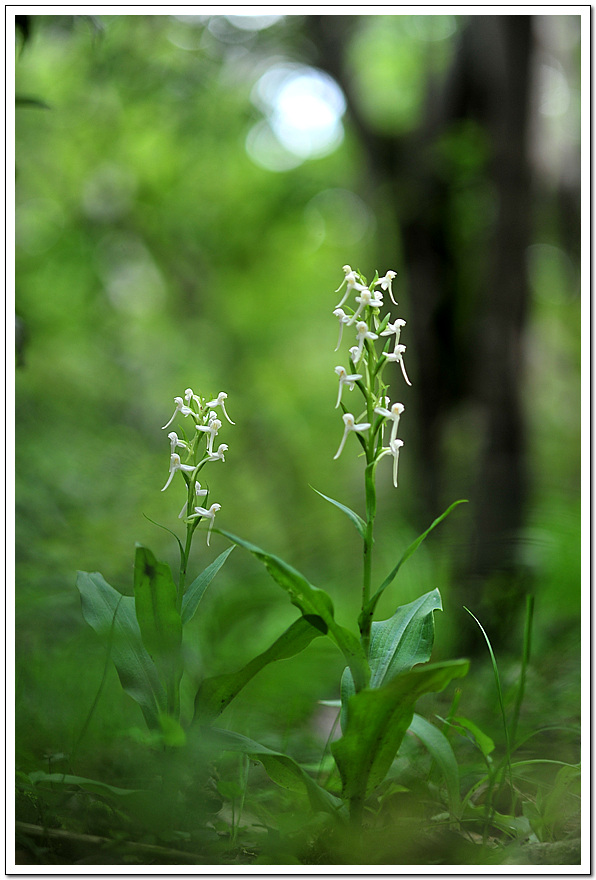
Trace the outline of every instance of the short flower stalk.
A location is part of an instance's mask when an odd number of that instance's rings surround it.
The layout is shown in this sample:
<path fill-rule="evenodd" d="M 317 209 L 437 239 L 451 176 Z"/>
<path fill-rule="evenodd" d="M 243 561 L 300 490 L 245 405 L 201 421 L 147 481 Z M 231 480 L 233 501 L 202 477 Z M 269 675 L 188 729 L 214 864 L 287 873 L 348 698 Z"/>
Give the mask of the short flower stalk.
<path fill-rule="evenodd" d="M 161 430 L 167 429 L 177 417 L 189 418 L 194 430 L 189 426 L 187 439 L 180 439 L 174 430 L 168 434 L 170 445 L 170 457 L 169 476 L 161 491 L 166 490 L 172 483 L 177 473 L 181 474 L 185 482 L 187 499 L 178 517 L 186 523 L 186 540 L 181 552 L 181 561 L 177 596 L 180 609 L 185 589 L 189 555 L 195 530 L 203 518 L 208 520 L 207 545 L 209 545 L 215 517 L 222 506 L 217 502 L 206 507 L 209 490 L 202 487 L 198 479 L 199 474 L 207 464 L 224 460 L 229 445 L 222 443 L 214 450 L 214 443 L 223 424 L 215 409 L 220 408 L 223 419 L 234 425 L 226 409 L 227 393 L 221 392 L 210 401 L 196 394 L 191 388 L 187 388 L 183 397 L 174 397 L 175 409 L 171 418 Z"/>

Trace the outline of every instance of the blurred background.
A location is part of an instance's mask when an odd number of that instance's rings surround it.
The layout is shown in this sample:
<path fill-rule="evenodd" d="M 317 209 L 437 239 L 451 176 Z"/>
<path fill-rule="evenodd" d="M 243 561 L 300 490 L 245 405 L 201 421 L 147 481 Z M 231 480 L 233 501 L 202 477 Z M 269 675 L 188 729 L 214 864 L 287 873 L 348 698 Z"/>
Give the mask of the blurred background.
<path fill-rule="evenodd" d="M 222 505 L 217 524 L 283 557 L 332 594 L 340 623 L 353 626 L 359 608 L 361 547 L 350 522 L 311 490 L 311 486 L 361 511 L 363 503 L 361 463 L 353 443 L 333 462 L 344 425 L 336 409 L 336 364 L 347 364 L 347 344 L 337 353 L 336 293 L 346 262 L 369 277 L 393 268 L 411 389 L 396 370 L 390 396 L 404 403 L 399 491 L 391 485 L 390 464 L 380 465 L 376 579 L 380 582 L 407 545 L 456 498 L 468 498 L 409 561 L 378 609 L 380 618 L 435 586 L 441 588 L 445 613 L 437 616 L 437 656 L 487 657 L 464 603 L 480 618 L 500 656 L 520 658 L 525 595 L 536 596 L 531 715 L 575 720 L 578 710 L 580 583 L 580 20 L 579 16 L 437 15 L 270 15 L 17 16 L 16 98 L 16 384 L 17 548 L 16 613 L 18 750 L 23 762 L 58 761 L 74 747 L 102 677 L 106 653 L 81 618 L 75 570 L 101 571 L 111 585 L 131 594 L 134 542 L 145 543 L 175 567 L 177 551 L 173 538 L 147 519 L 178 530 L 182 480 L 161 494 L 168 473 L 169 444 L 162 429 L 187 386 L 205 397 L 226 390 L 233 427 L 225 424 L 226 463 L 209 471 L 211 499 Z M 236 668 L 271 642 L 297 614 L 259 565 L 237 548 L 207 595 L 188 642 L 189 681 Z M 315 699 L 336 697 L 342 658 L 319 638 L 303 656 L 268 669 L 252 683 L 227 718 L 255 733 L 273 724 L 285 746 L 310 717 Z M 116 772 L 108 738 L 142 723 L 110 667 L 102 707 L 86 734 L 87 761 Z M 215 534 L 208 549 L 202 536 L 195 541 L 195 566 L 202 569 L 227 545 Z"/>

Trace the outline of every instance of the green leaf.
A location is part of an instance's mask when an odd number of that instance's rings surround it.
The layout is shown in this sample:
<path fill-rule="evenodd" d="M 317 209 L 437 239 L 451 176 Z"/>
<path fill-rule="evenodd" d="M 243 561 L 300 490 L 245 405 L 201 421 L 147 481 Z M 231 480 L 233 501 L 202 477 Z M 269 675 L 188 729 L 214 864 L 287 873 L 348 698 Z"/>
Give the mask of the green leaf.
<path fill-rule="evenodd" d="M 346 514 L 356 528 L 361 537 L 364 539 L 366 535 L 366 524 L 361 517 L 348 507 L 328 496 L 322 493 L 314 487 L 311 487 L 316 493 Z"/>
<path fill-rule="evenodd" d="M 113 786 L 103 782 L 73 775 L 58 773 L 48 773 L 40 771 L 36 771 L 29 774 L 29 779 L 33 785 L 38 785 L 41 783 L 49 783 L 54 789 L 58 786 L 69 787 L 75 785 L 87 791 L 97 794 L 107 796 L 126 797 L 132 795 L 147 795 L 146 791 L 135 789 L 124 789 Z"/>
<path fill-rule="evenodd" d="M 365 621 L 373 616 L 376 605 L 379 599 L 385 590 L 392 582 L 403 564 L 416 550 L 432 530 L 445 519 L 454 508 L 462 503 L 468 503 L 465 499 L 454 501 L 444 513 L 434 520 L 427 530 L 412 542 L 403 554 L 396 565 L 385 579 L 362 612 L 360 616 L 359 623 L 362 629 Z"/>
<path fill-rule="evenodd" d="M 222 530 L 221 533 L 234 543 L 245 548 L 263 563 L 271 576 L 289 595 L 291 601 L 306 617 L 321 618 L 327 627 L 329 635 L 343 653 L 358 690 L 365 686 L 369 677 L 368 665 L 360 641 L 353 633 L 337 624 L 334 618 L 333 604 L 330 596 L 324 591 L 314 586 L 298 571 L 279 558 L 267 553 L 258 547 L 234 535 Z"/>
<path fill-rule="evenodd" d="M 182 639 L 182 626 L 180 616 L 176 607 L 177 590 L 169 566 L 165 563 L 159 562 L 148 548 L 141 545 L 136 546 L 134 573 L 134 587 L 136 614 L 144 644 L 153 659 L 164 657 L 168 658 L 179 651 Z"/>
<path fill-rule="evenodd" d="M 363 690 L 350 697 L 347 703 L 347 718 L 345 732 L 331 747 L 342 779 L 344 795 L 353 803 L 362 802 L 368 793 L 383 780 L 412 721 L 415 703 L 422 694 L 443 690 L 452 679 L 462 677 L 468 672 L 469 663 L 466 659 L 419 666 L 388 681 L 380 688 Z"/>
<path fill-rule="evenodd" d="M 165 682 L 168 696 L 168 707 L 171 712 L 175 710 L 177 699 L 177 690 L 182 674 L 182 665 L 180 653 L 182 641 L 182 622 L 177 607 L 177 589 L 168 565 L 158 561 L 149 549 L 137 544 L 135 556 L 134 577 L 135 611 L 143 642 Z"/>
<path fill-rule="evenodd" d="M 461 810 L 459 768 L 452 747 L 442 731 L 419 715 L 414 714 L 409 730 L 419 738 L 441 770 L 445 779 L 450 810 L 453 816 L 459 817 Z"/>
<path fill-rule="evenodd" d="M 442 609 L 440 592 L 436 589 L 406 605 L 398 607 L 393 616 L 387 620 L 374 622 L 371 628 L 371 637 L 369 661 L 371 669 L 370 687 L 375 688 L 411 669 L 414 665 L 427 662 L 430 658 L 434 641 L 434 611 Z"/>
<path fill-rule="evenodd" d="M 19 95 L 15 95 L 15 106 L 19 107 L 28 107 L 40 109 L 50 109 L 48 104 L 40 99 L 29 96 Z"/>
<path fill-rule="evenodd" d="M 322 618 L 303 617 L 296 621 L 265 651 L 253 659 L 240 670 L 236 672 L 205 679 L 201 685 L 195 700 L 195 719 L 202 723 L 209 722 L 217 717 L 248 682 L 269 663 L 296 655 L 306 648 L 315 637 L 326 634 L 327 628 Z"/>
<path fill-rule="evenodd" d="M 458 726 L 466 730 L 471 733 L 477 745 L 484 756 L 487 757 L 494 751 L 495 745 L 492 739 L 487 735 L 473 722 L 466 718 L 460 716 L 456 716 L 451 719 L 451 724 L 456 727 Z"/>
<path fill-rule="evenodd" d="M 302 792 L 306 790 L 313 811 L 326 811 L 336 815 L 342 810 L 342 802 L 317 784 L 300 765 L 287 755 L 273 750 L 255 741 L 234 732 L 217 728 L 203 728 L 202 733 L 202 740 L 222 750 L 237 751 L 246 754 L 253 760 L 262 763 L 270 778 L 279 786 L 288 790 Z"/>
<path fill-rule="evenodd" d="M 187 589 L 183 597 L 182 604 L 182 624 L 186 624 L 192 619 L 207 588 L 215 576 L 223 565 L 234 548 L 232 546 L 219 555 L 216 560 L 212 563 L 200 574 L 193 581 Z"/>
<path fill-rule="evenodd" d="M 371 637 L 369 659 L 371 674 L 369 688 L 377 688 L 398 675 L 408 671 L 417 664 L 424 663 L 430 659 L 434 640 L 434 611 L 442 609 L 440 592 L 436 589 L 425 594 L 407 605 L 399 606 L 393 616 L 387 620 L 374 622 L 371 628 Z M 355 691 L 354 684 L 348 667 L 342 676 L 341 689 L 342 706 L 341 725 L 345 729 L 347 701 Z"/>
<path fill-rule="evenodd" d="M 109 585 L 98 571 L 90 573 L 79 571 L 77 575 L 77 586 L 81 595 L 83 617 L 99 636 L 110 645 L 111 656 L 117 670 L 124 691 L 138 703 L 150 729 L 159 729 L 159 715 L 166 710 L 165 692 L 160 682 L 155 665 L 144 646 L 135 613 L 135 602 L 133 597 L 124 596 Z"/>

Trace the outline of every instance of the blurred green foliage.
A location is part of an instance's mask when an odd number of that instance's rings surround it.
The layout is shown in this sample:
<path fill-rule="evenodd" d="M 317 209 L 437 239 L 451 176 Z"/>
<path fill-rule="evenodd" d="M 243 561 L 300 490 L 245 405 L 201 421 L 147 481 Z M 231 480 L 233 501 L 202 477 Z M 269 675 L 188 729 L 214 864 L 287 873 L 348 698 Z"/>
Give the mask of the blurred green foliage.
<path fill-rule="evenodd" d="M 135 540 L 175 565 L 176 543 L 142 515 L 175 529 L 183 498 L 174 485 L 160 494 L 167 475 L 169 447 L 162 428 L 186 386 L 205 396 L 225 390 L 235 427 L 226 426 L 227 462 L 210 473 L 212 499 L 222 503 L 218 523 L 294 563 L 333 595 L 341 624 L 355 620 L 359 605 L 360 546 L 350 523 L 310 489 L 311 485 L 358 510 L 362 502 L 360 464 L 352 450 L 332 462 L 342 430 L 335 407 L 337 322 L 331 315 L 343 264 L 403 272 L 408 255 L 397 254 L 393 266 L 377 265 L 376 232 L 383 221 L 382 193 L 367 193 L 358 140 L 349 127 L 338 150 L 278 174 L 254 163 L 244 148 L 248 132 L 261 119 L 250 90 L 271 63 L 305 53 L 300 16 L 290 16 L 261 31 L 241 31 L 229 23 L 172 16 L 36 16 L 17 60 L 17 92 L 47 104 L 16 107 L 16 308 L 26 340 L 16 378 L 16 543 L 17 746 L 19 762 L 30 767 L 72 751 L 102 679 L 105 655 L 81 616 L 74 572 L 101 570 L 110 583 L 130 595 Z M 528 375 L 525 388 L 534 489 L 526 537 L 519 549 L 537 584 L 535 652 L 551 658 L 553 635 L 575 634 L 579 611 L 579 271 L 544 215 L 528 257 L 534 296 L 527 346 Z M 365 16 L 350 51 L 359 101 L 378 130 L 410 131 L 419 119 L 426 65 L 445 70 L 459 23 L 453 16 Z M 190 677 L 230 671 L 267 646 L 296 615 L 253 559 L 236 550 L 206 596 L 188 646 Z M 315 700 L 335 698 L 343 664 L 339 652 L 318 638 L 303 656 L 263 671 L 230 710 L 229 723 L 258 735 L 268 730 L 268 744 L 309 752 Z M 134 730 L 141 724 L 137 707 L 121 693 L 112 667 L 79 753 L 80 771 L 115 781 L 134 774 Z M 445 536 L 422 546 L 379 605 L 380 616 L 438 586 L 448 612 L 437 619 L 438 652 L 457 651 L 457 633 L 450 628 L 449 587 L 453 563 L 461 549 L 457 524 L 447 524 Z M 379 467 L 378 574 L 383 575 L 427 523 L 416 522 L 416 456 L 408 457 L 408 424 L 405 418 L 399 494 L 391 487 L 390 464 Z M 480 130 L 465 124 L 435 146 L 462 186 L 452 246 L 466 246 L 465 229 L 484 224 L 492 200 L 481 175 L 487 145 Z M 448 428 L 449 484 L 460 498 L 478 433 L 473 413 L 462 412 Z M 562 715 L 575 718 L 577 679 L 564 671 L 569 687 L 557 697 Z M 203 567 L 227 545 L 214 534 L 209 550 L 197 539 L 197 562 Z M 574 653 L 561 641 L 564 669 L 574 664 Z M 397 284 L 400 312 L 408 319 L 408 299 Z M 546 695 L 537 713 L 552 714 Z M 535 686 L 540 694 L 553 683 L 544 680 Z M 416 391 L 403 391 L 406 409 Z M 424 41 L 415 34 L 432 26 Z"/>

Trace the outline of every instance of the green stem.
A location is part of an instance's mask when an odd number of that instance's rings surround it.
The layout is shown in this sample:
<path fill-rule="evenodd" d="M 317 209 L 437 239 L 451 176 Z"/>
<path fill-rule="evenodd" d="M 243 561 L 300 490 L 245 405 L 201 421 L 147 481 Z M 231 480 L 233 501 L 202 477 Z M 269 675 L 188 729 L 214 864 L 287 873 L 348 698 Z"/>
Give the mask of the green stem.
<path fill-rule="evenodd" d="M 511 745 L 514 750 L 516 745 L 517 730 L 522 703 L 525 691 L 526 676 L 530 658 L 532 629 L 533 624 L 534 596 L 528 595 L 526 598 L 526 614 L 524 632 L 523 649 L 520 676 L 513 712 L 510 734 Z"/>
<path fill-rule="evenodd" d="M 363 612 L 370 600 L 372 579 L 372 558 L 374 538 L 374 523 L 376 512 L 375 460 L 373 451 L 369 449 L 367 453 L 367 466 L 365 470 L 366 527 L 363 546 L 363 574 L 361 643 L 367 657 L 370 645 L 370 637 L 372 618 Z"/>

